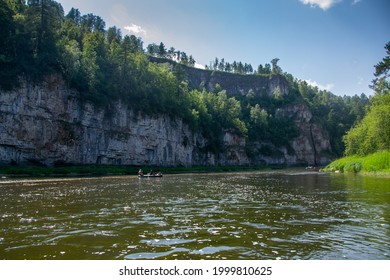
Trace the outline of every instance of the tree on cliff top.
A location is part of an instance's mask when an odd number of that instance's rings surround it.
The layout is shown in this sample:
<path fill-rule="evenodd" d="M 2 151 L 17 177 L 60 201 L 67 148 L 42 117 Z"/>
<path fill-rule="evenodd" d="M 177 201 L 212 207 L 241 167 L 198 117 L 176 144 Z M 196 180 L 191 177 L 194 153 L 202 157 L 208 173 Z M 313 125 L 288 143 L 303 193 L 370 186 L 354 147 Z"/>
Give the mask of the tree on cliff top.
<path fill-rule="evenodd" d="M 38 74 L 39 76 L 41 71 L 56 71 L 59 69 L 58 60 L 58 50 L 56 44 L 58 37 L 58 31 L 61 27 L 64 16 L 64 12 L 62 6 L 57 2 L 50 0 L 30 1 L 28 3 L 26 23 L 25 27 L 27 28 L 31 37 L 30 42 L 31 42 L 30 46 L 32 50 L 36 65 L 36 69 L 39 70 Z"/>
<path fill-rule="evenodd" d="M 281 67 L 277 65 L 277 64 L 280 59 L 279 58 L 275 58 L 271 60 L 272 68 L 272 73 L 274 74 L 278 74 L 282 73 L 282 71 Z"/>
<path fill-rule="evenodd" d="M 8 5 L 5 0 L 0 0 L 0 70 L 0 85 L 6 89 L 10 89 L 15 82 L 15 70 L 14 54 L 13 50 L 12 45 L 13 38 L 16 26 L 13 20 L 13 16 L 14 12 Z"/>

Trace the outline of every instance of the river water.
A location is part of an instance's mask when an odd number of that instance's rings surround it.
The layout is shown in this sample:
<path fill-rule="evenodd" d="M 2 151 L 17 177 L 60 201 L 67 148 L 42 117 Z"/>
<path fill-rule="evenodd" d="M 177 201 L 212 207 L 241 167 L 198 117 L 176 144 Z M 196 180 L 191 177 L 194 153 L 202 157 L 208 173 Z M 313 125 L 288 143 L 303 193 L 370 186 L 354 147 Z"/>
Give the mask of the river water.
<path fill-rule="evenodd" d="M 337 259 L 390 259 L 390 178 L 380 178 L 342 174 L 326 174 L 295 169 L 282 171 L 209 174 L 166 175 L 162 178 L 140 179 L 134 176 L 90 178 L 42 179 L 0 179 L 0 259 L 172 259 L 229 259 Z"/>

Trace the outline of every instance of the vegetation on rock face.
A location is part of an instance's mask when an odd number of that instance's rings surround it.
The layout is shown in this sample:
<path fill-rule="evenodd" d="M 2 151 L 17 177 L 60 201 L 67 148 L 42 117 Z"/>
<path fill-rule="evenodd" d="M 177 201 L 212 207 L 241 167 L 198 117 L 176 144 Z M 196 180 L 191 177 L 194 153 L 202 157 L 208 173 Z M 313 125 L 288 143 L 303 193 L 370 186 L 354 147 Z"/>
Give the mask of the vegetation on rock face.
<path fill-rule="evenodd" d="M 179 65 L 194 66 L 196 61 L 192 56 L 172 48 L 167 50 L 164 44 L 151 44 L 144 48 L 142 39 L 132 35 L 122 36 L 121 31 L 115 27 L 106 28 L 104 20 L 98 16 L 91 14 L 82 15 L 74 7 L 66 16 L 60 4 L 52 0 L 0 0 L 0 86 L 5 90 L 10 90 L 16 86 L 20 77 L 36 82 L 43 81 L 46 75 L 61 73 L 69 86 L 78 90 L 81 100 L 87 100 L 110 109 L 116 100 L 120 99 L 126 102 L 130 108 L 149 114 L 165 114 L 181 118 L 194 129 L 206 135 L 209 140 L 209 150 L 216 151 L 222 149 L 222 136 L 225 131 L 232 131 L 247 138 L 248 146 L 257 141 L 265 141 L 273 143 L 277 147 L 288 146 L 290 140 L 298 135 L 292 119 L 277 116 L 276 110 L 288 104 L 301 103 L 307 104 L 313 114 L 313 120 L 321 125 L 329 134 L 333 153 L 342 156 L 344 149 L 341 138 L 357 121 L 363 118 L 369 99 L 363 94 L 359 95 L 339 97 L 327 91 L 321 90 L 295 78 L 290 74 L 284 73 L 277 64 L 279 59 L 273 59 L 270 64 L 260 65 L 255 71 L 250 64 L 238 62 L 229 63 L 218 57 L 210 68 L 215 71 L 224 71 L 239 74 L 270 75 L 283 75 L 290 85 L 289 95 L 274 94 L 270 97 L 257 97 L 250 91 L 228 96 L 222 87 L 213 92 L 190 88 L 186 75 Z M 177 65 L 150 62 L 149 56 L 175 60 Z"/>

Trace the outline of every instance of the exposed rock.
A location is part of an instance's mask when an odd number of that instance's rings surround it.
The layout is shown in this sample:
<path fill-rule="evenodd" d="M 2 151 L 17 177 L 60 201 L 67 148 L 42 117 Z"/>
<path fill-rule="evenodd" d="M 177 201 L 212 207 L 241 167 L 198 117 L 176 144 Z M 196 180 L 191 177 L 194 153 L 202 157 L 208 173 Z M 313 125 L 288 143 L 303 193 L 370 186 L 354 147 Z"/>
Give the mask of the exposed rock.
<path fill-rule="evenodd" d="M 228 95 L 236 95 L 238 94 L 245 95 L 251 90 L 255 96 L 262 97 L 269 97 L 278 94 L 282 96 L 289 94 L 289 85 L 286 79 L 280 75 L 243 75 L 219 71 L 205 70 L 187 66 L 180 64 L 182 70 L 186 73 L 190 87 L 202 90 L 204 88 L 209 91 L 214 92 L 218 85 L 227 92 Z M 173 67 L 178 64 L 174 61 L 163 58 L 149 57 L 150 61 L 158 63 L 164 63 Z"/>
<path fill-rule="evenodd" d="M 203 158 L 196 155 L 196 150 L 205 145 L 205 140 L 201 135 L 192 133 L 188 126 L 179 119 L 173 119 L 166 116 L 151 117 L 140 114 L 136 114 L 125 105 L 119 101 L 115 105 L 115 111 L 109 113 L 89 103 L 80 103 L 77 97 L 77 93 L 68 89 L 61 79 L 52 77 L 49 82 L 39 86 L 32 86 L 24 82 L 20 88 L 11 92 L 1 92 L 0 99 L 1 124 L 0 131 L 0 149 L 1 163 L 38 163 L 51 165 L 57 162 L 79 164 L 115 164 L 176 166 L 181 165 L 186 166 L 194 164 L 193 156 Z"/>
<path fill-rule="evenodd" d="M 188 74 L 189 82 L 190 86 L 200 89 L 203 87 L 210 91 L 214 92 L 218 85 L 227 92 L 228 95 L 236 95 L 238 94 L 245 95 L 251 90 L 255 96 L 264 97 L 269 97 L 278 94 L 282 96 L 289 94 L 289 86 L 287 81 L 282 76 L 278 75 L 265 76 L 259 75 L 240 75 L 231 73 L 216 71 L 207 71 L 190 67 L 186 67 L 185 70 Z"/>
<path fill-rule="evenodd" d="M 283 108 L 277 110 L 276 115 L 287 117 L 294 120 L 295 125 L 299 130 L 299 136 L 291 141 L 291 146 L 294 151 L 294 155 L 289 155 L 285 153 L 287 164 L 298 163 L 313 165 L 325 165 L 331 161 L 330 157 L 331 147 L 328 134 L 324 131 L 316 124 L 311 122 L 312 115 L 308 107 L 303 104 L 296 104 L 292 105 L 289 105 Z"/>
<path fill-rule="evenodd" d="M 279 151 L 278 155 L 264 156 L 260 154 L 250 156 L 247 154 L 246 139 L 227 131 L 223 137 L 224 151 L 216 155 L 205 150 L 207 139 L 198 133 L 194 133 L 181 119 L 162 115 L 152 117 L 132 111 L 121 101 L 116 102 L 113 110 L 103 109 L 87 102 L 80 102 L 78 93 L 69 89 L 59 76 L 51 76 L 41 85 L 32 85 L 22 81 L 19 88 L 9 92 L 0 91 L 0 164 L 33 164 L 52 165 L 61 163 L 76 164 L 105 164 L 175 166 L 210 165 L 288 164 L 306 163 L 312 164 L 330 161 L 324 152 L 330 149 L 329 139 L 318 125 L 311 123 L 311 113 L 305 105 L 295 105 L 280 109 L 277 114 L 293 118 L 301 133 L 291 144 L 293 152 L 288 153 L 287 148 L 270 147 Z M 268 143 L 257 143 L 258 151 L 265 145 L 273 146 Z M 269 88 L 282 87 L 276 83 Z"/>

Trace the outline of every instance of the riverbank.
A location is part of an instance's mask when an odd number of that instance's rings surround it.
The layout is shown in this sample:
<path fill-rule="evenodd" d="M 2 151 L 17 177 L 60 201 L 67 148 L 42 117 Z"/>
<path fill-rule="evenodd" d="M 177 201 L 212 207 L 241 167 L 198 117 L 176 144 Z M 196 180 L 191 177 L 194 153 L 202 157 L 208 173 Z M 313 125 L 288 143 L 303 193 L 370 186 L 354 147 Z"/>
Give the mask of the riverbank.
<path fill-rule="evenodd" d="M 386 176 L 390 176 L 390 151 L 382 151 L 363 157 L 354 156 L 346 157 L 337 160 L 331 163 L 325 167 L 322 171 L 329 172 L 339 172 L 343 173 L 345 172 L 354 173 L 375 175 Z"/>
<path fill-rule="evenodd" d="M 41 176 L 46 177 L 65 176 L 63 177 L 72 176 L 95 176 L 118 175 L 134 175 L 138 174 L 138 171 L 141 167 L 145 172 L 154 171 L 159 171 L 165 174 L 190 173 L 226 172 L 243 171 L 270 170 L 283 168 L 286 166 L 204 166 L 182 167 L 150 167 L 128 166 L 106 165 L 87 165 L 83 166 L 61 166 L 55 167 L 33 166 L 0 166 L 0 176 Z"/>

